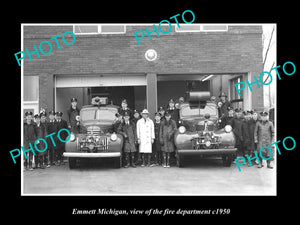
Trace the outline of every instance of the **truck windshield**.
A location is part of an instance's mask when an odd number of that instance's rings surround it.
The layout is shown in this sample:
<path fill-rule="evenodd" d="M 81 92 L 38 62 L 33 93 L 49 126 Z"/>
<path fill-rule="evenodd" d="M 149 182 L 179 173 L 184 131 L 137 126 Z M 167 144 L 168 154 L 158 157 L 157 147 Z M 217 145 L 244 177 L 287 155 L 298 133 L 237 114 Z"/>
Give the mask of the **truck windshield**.
<path fill-rule="evenodd" d="M 95 108 L 96 109 L 91 109 L 81 110 L 80 116 L 82 120 L 82 121 L 91 120 L 109 120 L 113 121 L 115 118 L 115 114 L 117 111 L 117 109 L 109 109 L 105 108 L 101 109 Z"/>
<path fill-rule="evenodd" d="M 204 116 L 206 114 L 210 114 L 210 116 L 217 116 L 217 109 L 215 104 L 207 104 L 203 109 L 198 107 L 194 108 L 190 108 L 190 107 L 188 104 L 187 106 L 182 108 L 181 111 L 181 116 L 184 117 L 195 117 Z"/>

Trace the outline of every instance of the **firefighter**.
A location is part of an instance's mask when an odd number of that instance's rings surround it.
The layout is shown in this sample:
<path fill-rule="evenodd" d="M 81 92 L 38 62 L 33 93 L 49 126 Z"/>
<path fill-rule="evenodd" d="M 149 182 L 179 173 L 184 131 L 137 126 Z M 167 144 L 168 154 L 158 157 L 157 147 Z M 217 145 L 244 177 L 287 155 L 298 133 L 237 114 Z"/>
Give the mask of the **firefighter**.
<path fill-rule="evenodd" d="M 239 154 L 245 157 L 244 151 L 243 150 L 243 146 L 242 125 L 243 123 L 242 118 L 242 114 L 241 109 L 235 109 L 235 113 L 236 117 L 232 120 L 232 130 L 235 136 L 236 140 L 235 146 L 237 149 L 238 154 Z"/>
<path fill-rule="evenodd" d="M 137 142 L 136 127 L 134 123 L 130 120 L 130 115 L 128 112 L 124 112 L 124 117 L 123 115 L 124 121 L 122 125 L 121 132 L 119 133 L 123 134 L 124 138 L 124 147 L 125 159 L 125 163 L 126 163 L 124 167 L 127 168 L 130 166 L 130 160 L 131 162 L 131 166 L 135 168 L 136 167 L 135 162 L 136 142 Z"/>
<path fill-rule="evenodd" d="M 74 96 L 72 99 L 71 97 L 71 105 L 69 109 L 67 110 L 68 120 L 68 128 L 70 128 L 72 132 L 76 134 L 79 133 L 79 127 L 80 129 L 78 118 L 80 111 L 80 110 L 77 105 L 77 100 Z"/>
<path fill-rule="evenodd" d="M 177 128 L 176 122 L 172 119 L 171 118 L 171 114 L 167 111 L 165 115 L 165 120 L 161 123 L 160 128 L 159 140 L 161 145 L 161 149 L 163 153 L 163 166 L 164 168 L 168 167 L 169 169 L 170 165 L 170 161 L 169 163 L 170 157 L 170 153 L 175 151 L 174 140 L 174 134 Z"/>
<path fill-rule="evenodd" d="M 254 140 L 256 144 L 257 142 L 257 154 L 260 160 L 258 167 L 258 168 L 262 168 L 263 166 L 263 160 L 260 155 L 259 152 L 262 147 L 269 146 L 273 142 L 274 138 L 274 127 L 273 122 L 269 121 L 269 117 L 268 112 L 262 112 L 260 113 L 261 119 L 261 121 L 257 122 L 255 127 L 254 134 Z M 264 148 L 261 152 L 262 157 L 265 158 L 271 158 L 267 160 L 267 168 L 273 169 L 270 162 L 274 160 L 273 155 L 273 148 L 271 153 L 268 149 Z M 272 154 L 272 157 L 269 155 Z"/>
<path fill-rule="evenodd" d="M 34 147 L 33 143 L 34 143 L 36 139 L 35 127 L 34 129 L 34 123 L 32 118 L 33 114 L 32 112 L 25 112 L 25 117 L 26 119 L 24 125 L 24 132 L 24 150 L 26 150 L 30 149 L 30 145 L 29 145 L 30 143 L 33 149 Z M 34 160 L 32 151 L 28 151 L 27 153 L 26 151 L 26 155 L 24 163 L 24 167 L 27 171 L 28 169 L 32 171 L 34 168 Z"/>
<path fill-rule="evenodd" d="M 59 167 L 62 163 L 63 165 L 63 153 L 65 150 L 65 142 L 59 141 L 58 141 L 56 145 L 56 152 L 57 164 Z M 57 132 L 58 132 L 62 129 L 68 129 L 67 121 L 66 121 L 63 119 L 62 118 L 63 113 L 61 112 L 56 112 L 56 118 Z M 60 138 L 65 141 L 68 136 L 67 132 L 66 131 L 62 131 L 61 133 L 60 131 Z"/>
<path fill-rule="evenodd" d="M 55 120 L 55 112 L 56 111 L 53 110 L 49 111 L 49 119 L 47 123 L 46 121 L 46 129 L 47 135 L 49 135 L 55 132 L 57 134 L 57 124 Z M 51 140 L 51 138 L 47 138 L 48 149 L 47 153 L 48 153 L 48 163 L 47 167 L 50 167 L 51 165 L 55 165 L 57 158 L 56 160 L 55 150 L 56 150 Z M 57 135 L 53 135 L 52 136 L 54 143 L 57 143 Z"/>

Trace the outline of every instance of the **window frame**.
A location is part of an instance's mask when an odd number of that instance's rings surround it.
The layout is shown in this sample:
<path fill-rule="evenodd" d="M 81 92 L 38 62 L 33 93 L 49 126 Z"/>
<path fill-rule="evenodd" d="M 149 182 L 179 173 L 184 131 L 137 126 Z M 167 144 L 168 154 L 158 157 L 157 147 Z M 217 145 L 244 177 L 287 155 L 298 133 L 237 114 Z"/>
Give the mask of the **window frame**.
<path fill-rule="evenodd" d="M 73 33 L 76 35 L 91 35 L 108 34 L 125 34 L 126 32 L 126 25 L 124 24 L 73 24 Z M 97 26 L 97 32 L 78 33 L 74 31 L 76 30 L 75 27 L 77 26 Z M 110 31 L 106 32 L 108 31 L 103 32 L 102 30 L 102 26 L 106 26 L 104 25 L 111 26 L 122 26 L 124 27 L 124 31 L 112 32 Z"/>
<path fill-rule="evenodd" d="M 181 33 L 188 32 L 228 32 L 228 25 L 226 24 L 182 24 L 179 26 L 184 26 L 185 27 L 199 25 L 199 30 L 180 30 L 180 28 L 178 28 L 178 26 L 175 26 L 175 32 Z M 219 25 L 226 26 L 226 30 L 213 29 L 209 30 L 204 30 L 204 26 L 217 26 Z"/>

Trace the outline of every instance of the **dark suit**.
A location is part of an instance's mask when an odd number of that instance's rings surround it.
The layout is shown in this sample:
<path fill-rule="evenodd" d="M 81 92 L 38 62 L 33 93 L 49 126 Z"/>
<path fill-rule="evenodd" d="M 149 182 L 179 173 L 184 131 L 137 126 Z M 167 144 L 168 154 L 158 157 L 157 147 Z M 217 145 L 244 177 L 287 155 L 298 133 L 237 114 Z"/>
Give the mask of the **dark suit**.
<path fill-rule="evenodd" d="M 57 137 L 58 140 L 56 144 L 56 159 L 61 160 L 63 159 L 63 153 L 65 150 L 65 142 L 60 141 Z M 56 121 L 57 129 L 57 133 L 62 129 L 68 129 L 68 125 L 66 121 L 62 119 Z M 68 136 L 68 133 L 65 131 L 61 131 L 63 132 L 60 132 L 59 136 L 61 140 L 66 140 Z"/>
<path fill-rule="evenodd" d="M 79 124 L 77 120 L 76 119 L 76 115 L 77 117 L 80 113 L 80 109 L 76 106 L 76 109 L 74 109 L 71 107 L 69 108 L 67 112 L 68 118 L 68 122 L 71 127 L 71 132 L 76 133 L 76 134 L 79 133 L 79 127 L 78 123 Z"/>
<path fill-rule="evenodd" d="M 47 135 L 51 134 L 55 132 L 55 134 L 46 138 L 48 146 L 48 164 L 53 164 L 53 161 L 56 161 L 56 158 L 54 158 L 56 149 L 52 142 L 51 137 L 52 137 L 53 140 L 56 146 L 57 140 L 57 124 L 55 120 L 51 121 L 47 121 L 46 124 L 46 129 Z"/>

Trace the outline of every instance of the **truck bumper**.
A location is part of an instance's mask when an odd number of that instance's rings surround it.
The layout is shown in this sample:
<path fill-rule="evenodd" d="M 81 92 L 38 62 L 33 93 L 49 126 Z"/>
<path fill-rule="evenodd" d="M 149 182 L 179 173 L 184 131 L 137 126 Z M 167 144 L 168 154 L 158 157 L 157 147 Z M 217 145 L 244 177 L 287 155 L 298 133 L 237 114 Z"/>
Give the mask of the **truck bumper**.
<path fill-rule="evenodd" d="M 197 150 L 191 149 L 185 149 L 177 150 L 178 155 L 179 154 L 192 155 L 202 155 L 200 154 L 207 155 L 223 155 L 232 154 L 236 152 L 237 150 L 237 148 L 229 148 L 231 149 L 225 148 L 221 148 L 223 149 L 201 149 Z"/>
<path fill-rule="evenodd" d="M 114 152 L 98 153 L 90 153 L 74 152 L 64 152 L 63 155 L 64 157 L 68 157 L 85 158 L 97 158 L 114 157 L 120 157 L 121 155 L 121 153 L 119 152 Z"/>

